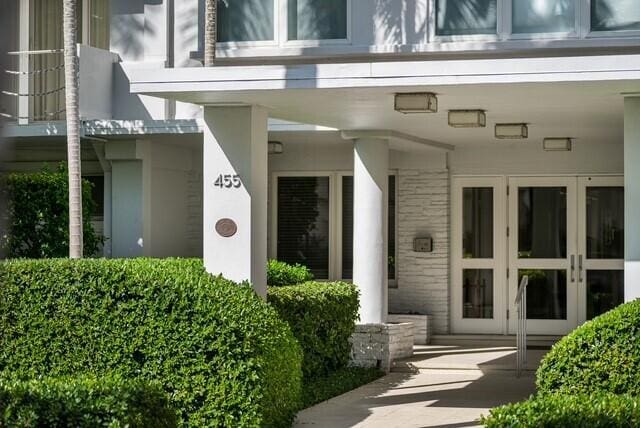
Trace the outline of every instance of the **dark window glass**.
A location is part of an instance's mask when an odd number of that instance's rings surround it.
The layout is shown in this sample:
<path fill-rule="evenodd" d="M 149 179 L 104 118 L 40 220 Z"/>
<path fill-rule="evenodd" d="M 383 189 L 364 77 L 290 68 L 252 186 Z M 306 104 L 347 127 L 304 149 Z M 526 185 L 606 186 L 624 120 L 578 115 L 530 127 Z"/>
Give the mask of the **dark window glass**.
<path fill-rule="evenodd" d="M 86 180 L 92 184 L 92 188 L 91 192 L 92 200 L 94 204 L 94 209 L 92 213 L 93 217 L 104 217 L 104 176 L 86 176 L 82 178 Z"/>
<path fill-rule="evenodd" d="M 567 196 L 565 187 L 527 187 L 519 189 L 519 219 L 518 254 L 520 258 L 566 258 L 567 252 L 566 240 L 567 236 Z"/>
<path fill-rule="evenodd" d="M 496 0 L 436 0 L 436 34 L 448 36 L 451 35 L 467 35 L 496 34 L 497 30 L 497 5 Z"/>
<path fill-rule="evenodd" d="M 335 39 L 347 39 L 347 0 L 288 0 L 288 40 L 312 40 Z"/>
<path fill-rule="evenodd" d="M 591 27 L 593 31 L 610 31 L 633 30 L 640 30 L 640 2 L 637 0 L 591 0 Z"/>
<path fill-rule="evenodd" d="M 329 275 L 329 177 L 278 177 L 277 259 L 292 264 L 298 263 L 308 267 L 317 279 L 327 279 Z"/>
<path fill-rule="evenodd" d="M 589 270 L 587 273 L 587 320 L 591 319 L 618 306 L 624 302 L 624 270 Z"/>
<path fill-rule="evenodd" d="M 463 318 L 488 319 L 493 319 L 493 269 L 463 269 Z"/>
<path fill-rule="evenodd" d="M 565 320 L 567 317 L 567 285 L 566 270 L 561 270 L 528 269 L 519 271 L 519 283 L 524 275 L 528 275 L 529 279 L 526 293 L 527 303 L 526 307 L 527 313 L 527 319 L 552 320 Z"/>
<path fill-rule="evenodd" d="M 463 258 L 493 258 L 493 240 L 494 236 L 493 222 L 494 218 L 493 213 L 493 188 L 463 188 Z"/>
<path fill-rule="evenodd" d="M 353 176 L 342 176 L 342 279 L 353 279 Z M 395 250 L 396 246 L 395 227 L 396 195 L 395 176 L 389 176 L 388 195 L 389 202 L 388 213 L 388 279 L 395 279 L 396 268 L 395 261 Z"/>
<path fill-rule="evenodd" d="M 587 259 L 624 259 L 624 191 L 623 187 L 588 187 L 586 193 L 587 222 L 586 227 Z"/>
<path fill-rule="evenodd" d="M 219 42 L 233 42 L 274 40 L 274 0 L 218 0 L 218 5 L 217 38 Z"/>

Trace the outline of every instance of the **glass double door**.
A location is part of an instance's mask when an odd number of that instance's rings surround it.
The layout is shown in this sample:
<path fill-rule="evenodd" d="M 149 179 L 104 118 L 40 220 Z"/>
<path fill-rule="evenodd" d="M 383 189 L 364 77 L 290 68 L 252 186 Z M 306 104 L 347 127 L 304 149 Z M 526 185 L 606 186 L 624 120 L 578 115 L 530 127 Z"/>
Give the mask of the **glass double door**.
<path fill-rule="evenodd" d="M 514 334 L 516 326 L 514 298 L 523 275 L 528 275 L 527 303 L 528 333 L 535 334 L 563 335 L 585 321 L 605 312 L 623 302 L 624 254 L 624 200 L 623 179 L 619 177 L 518 177 L 508 179 L 508 279 L 509 313 L 513 314 L 508 323 L 508 331 Z"/>

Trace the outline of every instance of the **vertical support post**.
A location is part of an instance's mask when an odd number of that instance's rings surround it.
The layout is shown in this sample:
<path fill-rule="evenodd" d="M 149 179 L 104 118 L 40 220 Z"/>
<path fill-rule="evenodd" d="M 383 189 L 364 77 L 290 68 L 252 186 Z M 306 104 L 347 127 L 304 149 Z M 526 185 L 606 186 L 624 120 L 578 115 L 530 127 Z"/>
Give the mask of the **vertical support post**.
<path fill-rule="evenodd" d="M 30 37 L 30 28 L 29 1 L 20 1 L 19 6 L 19 52 L 25 52 L 30 50 L 29 41 Z M 27 125 L 29 122 L 29 95 L 23 95 L 18 97 L 17 113 L 19 125 Z M 18 94 L 29 94 L 29 74 L 20 74 L 18 80 Z M 30 59 L 29 55 L 25 53 L 18 54 L 18 69 L 21 73 L 29 71 L 29 65 Z"/>
<path fill-rule="evenodd" d="M 266 296 L 267 228 L 267 113 L 265 109 L 255 106 L 241 107 L 204 107 L 203 198 L 204 247 L 203 252 L 206 269 L 212 274 L 221 274 L 226 278 L 237 282 L 250 281 L 256 293 L 262 297 Z"/>
<path fill-rule="evenodd" d="M 361 302 L 360 313 L 360 324 L 377 324 L 386 322 L 388 309 L 387 266 L 388 253 L 387 242 L 387 226 L 389 151 L 388 141 L 381 139 L 357 139 L 354 144 L 354 229 L 353 252 L 353 281 L 359 289 Z"/>
<path fill-rule="evenodd" d="M 640 97 L 627 97 L 624 101 L 624 153 L 625 217 L 625 301 L 632 301 L 640 297 L 640 217 L 638 213 L 640 209 L 640 155 Z"/>

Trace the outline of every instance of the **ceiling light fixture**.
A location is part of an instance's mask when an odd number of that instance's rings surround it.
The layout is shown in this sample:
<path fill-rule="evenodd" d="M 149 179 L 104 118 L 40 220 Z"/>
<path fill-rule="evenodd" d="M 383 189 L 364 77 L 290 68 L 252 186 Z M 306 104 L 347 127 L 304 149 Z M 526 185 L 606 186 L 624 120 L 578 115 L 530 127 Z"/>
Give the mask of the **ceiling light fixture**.
<path fill-rule="evenodd" d="M 510 124 L 495 124 L 495 137 L 498 139 L 524 139 L 528 138 L 528 128 L 527 124 L 521 123 L 514 123 Z"/>
<path fill-rule="evenodd" d="M 395 110 L 404 114 L 421 113 L 436 113 L 438 109 L 438 100 L 436 95 L 432 93 L 428 93 L 399 93 L 395 94 L 395 104 L 394 106 Z"/>
<path fill-rule="evenodd" d="M 559 138 L 553 137 L 555 138 L 545 138 L 543 141 L 543 149 L 546 151 L 572 151 L 572 138 Z"/>
<path fill-rule="evenodd" d="M 449 110 L 448 119 L 449 126 L 456 128 L 471 128 L 486 127 L 486 115 L 484 110 Z"/>
<path fill-rule="evenodd" d="M 283 152 L 283 145 L 281 142 L 277 141 L 269 141 L 268 144 L 268 154 L 282 154 Z"/>

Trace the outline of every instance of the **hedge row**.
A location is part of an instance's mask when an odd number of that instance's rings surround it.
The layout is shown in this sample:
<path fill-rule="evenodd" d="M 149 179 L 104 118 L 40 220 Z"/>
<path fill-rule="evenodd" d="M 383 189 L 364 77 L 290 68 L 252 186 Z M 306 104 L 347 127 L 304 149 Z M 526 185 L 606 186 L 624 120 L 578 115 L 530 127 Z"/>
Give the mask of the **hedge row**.
<path fill-rule="evenodd" d="M 528 428 L 567 428 L 591 428 L 636 427 L 640 426 L 640 397 L 628 395 L 620 395 L 608 393 L 584 394 L 571 394 L 555 393 L 537 396 L 524 402 L 504 406 L 491 410 L 489 418 L 482 418 L 482 423 L 488 428 L 505 428 L 509 427 Z"/>
<path fill-rule="evenodd" d="M 277 313 L 249 288 L 206 274 L 200 260 L 159 260 L 155 259 L 99 260 L 76 260 L 10 261 L 0 264 L 0 378 L 26 380 L 45 376 L 58 377 L 90 373 L 96 376 L 114 375 L 134 381 L 158 381 L 177 412 L 178 425 L 194 427 L 223 426 L 289 426 L 299 406 L 301 393 L 301 351 L 287 324 L 280 319 Z"/>
<path fill-rule="evenodd" d="M 292 286 L 269 288 L 268 301 L 290 326 L 295 337 L 301 345 L 304 357 L 303 372 L 305 378 L 323 376 L 332 371 L 345 367 L 349 361 L 351 347 L 349 339 L 354 331 L 358 315 L 359 304 L 357 288 L 352 284 L 341 282 L 326 283 L 311 282 Z"/>
<path fill-rule="evenodd" d="M 167 396 L 158 383 L 150 384 L 139 380 L 127 381 L 111 377 L 100 378 L 88 377 L 73 378 L 45 379 L 26 381 L 16 381 L 0 380 L 0 426 L 5 427 L 33 428 L 40 427 L 63 428 L 69 427 L 88 428 L 99 427 L 120 428 L 174 428 L 177 422 L 174 410 L 170 408 Z"/>
<path fill-rule="evenodd" d="M 275 287 L 295 285 L 304 283 L 313 280 L 313 275 L 307 267 L 297 264 L 293 265 L 283 262 L 275 260 L 269 260 L 267 264 L 267 282 L 268 286 Z"/>

